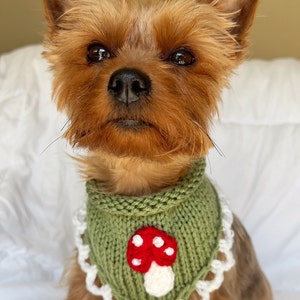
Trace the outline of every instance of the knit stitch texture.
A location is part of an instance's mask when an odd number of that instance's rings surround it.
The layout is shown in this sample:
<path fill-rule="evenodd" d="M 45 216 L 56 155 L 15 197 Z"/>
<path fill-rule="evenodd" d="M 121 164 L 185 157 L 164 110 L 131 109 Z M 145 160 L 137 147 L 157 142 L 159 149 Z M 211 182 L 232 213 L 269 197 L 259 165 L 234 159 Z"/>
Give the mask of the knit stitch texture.
<path fill-rule="evenodd" d="M 129 197 L 117 195 L 106 194 L 99 191 L 97 180 L 87 182 L 88 199 L 86 220 L 87 226 L 85 233 L 84 242 L 89 245 L 91 263 L 97 266 L 99 279 L 104 284 L 109 284 L 115 297 L 119 300 L 150 300 L 157 299 L 146 292 L 144 286 L 144 279 L 142 274 L 131 269 L 127 262 L 126 251 L 129 240 L 138 229 L 148 226 L 153 226 L 167 233 L 175 238 L 178 244 L 178 251 L 176 260 L 172 266 L 175 276 L 174 288 L 167 294 L 158 299 L 165 300 L 187 299 L 193 291 L 197 282 L 204 279 L 210 270 L 211 263 L 216 257 L 219 247 L 222 229 L 222 214 L 217 192 L 204 173 L 205 167 L 205 160 L 201 159 L 192 167 L 190 172 L 175 186 L 158 193 L 139 197 Z"/>

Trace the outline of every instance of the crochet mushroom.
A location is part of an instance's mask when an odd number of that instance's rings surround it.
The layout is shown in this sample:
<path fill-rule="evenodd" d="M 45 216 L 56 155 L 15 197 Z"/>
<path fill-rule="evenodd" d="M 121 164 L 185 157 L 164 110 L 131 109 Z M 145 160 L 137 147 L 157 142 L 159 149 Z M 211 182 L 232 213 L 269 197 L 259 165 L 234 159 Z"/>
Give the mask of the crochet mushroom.
<path fill-rule="evenodd" d="M 133 270 L 144 274 L 144 284 L 146 292 L 151 295 L 157 297 L 163 296 L 170 292 L 174 287 L 175 276 L 171 266 L 175 262 L 177 253 L 177 241 L 165 232 L 152 226 L 148 226 L 140 229 L 132 236 L 128 243 L 127 252 L 127 260 L 129 265 Z"/>

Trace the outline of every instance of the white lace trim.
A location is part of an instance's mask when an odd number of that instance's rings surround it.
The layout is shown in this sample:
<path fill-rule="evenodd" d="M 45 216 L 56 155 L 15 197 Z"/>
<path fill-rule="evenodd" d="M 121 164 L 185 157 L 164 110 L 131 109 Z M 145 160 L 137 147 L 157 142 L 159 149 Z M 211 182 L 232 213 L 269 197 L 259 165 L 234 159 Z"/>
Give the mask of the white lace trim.
<path fill-rule="evenodd" d="M 219 251 L 225 254 L 225 261 L 221 261 L 217 259 L 213 260 L 211 264 L 211 272 L 215 275 L 213 279 L 209 281 L 207 280 L 200 280 L 197 282 L 195 287 L 197 292 L 202 298 L 202 300 L 210 300 L 210 293 L 218 289 L 221 285 L 224 279 L 224 272 L 229 271 L 235 263 L 232 252 L 232 248 L 234 239 L 234 233 L 232 229 L 233 217 L 232 213 L 224 197 L 219 194 L 222 211 L 222 224 L 224 237 L 219 241 Z M 78 249 L 78 261 L 82 269 L 86 274 L 86 286 L 88 291 L 94 295 L 103 297 L 103 300 L 112 300 L 112 292 L 110 286 L 107 284 L 99 288 L 95 283 L 97 276 L 97 267 L 94 265 L 90 265 L 87 261 L 90 249 L 88 245 L 83 245 L 82 237 L 87 227 L 85 220 L 86 214 L 86 204 L 84 204 L 82 208 L 74 215 L 73 221 L 75 229 L 75 242 Z"/>
<path fill-rule="evenodd" d="M 112 300 L 112 294 L 111 289 L 109 285 L 105 285 L 101 287 L 96 286 L 95 281 L 97 277 L 97 267 L 94 265 L 90 265 L 87 261 L 89 255 L 90 249 L 88 245 L 84 245 L 82 240 L 82 236 L 85 232 L 87 225 L 85 221 L 86 213 L 86 205 L 84 204 L 82 208 L 78 210 L 78 211 L 74 216 L 73 221 L 75 229 L 75 243 L 78 250 L 78 262 L 82 269 L 86 274 L 86 286 L 88 291 L 94 295 L 103 297 L 103 300 Z"/>
<path fill-rule="evenodd" d="M 216 276 L 211 280 L 201 280 L 196 283 L 196 290 L 198 294 L 202 297 L 202 300 L 210 300 L 210 293 L 220 288 L 221 285 L 224 279 L 224 272 L 228 271 L 234 266 L 235 262 L 232 252 L 232 248 L 234 240 L 234 233 L 231 227 L 233 222 L 233 215 L 224 197 L 219 194 L 220 202 L 222 210 L 222 221 L 223 233 L 224 237 L 219 241 L 219 252 L 224 253 L 225 257 L 225 261 L 221 261 L 217 259 L 213 260 L 211 264 L 211 272 Z"/>

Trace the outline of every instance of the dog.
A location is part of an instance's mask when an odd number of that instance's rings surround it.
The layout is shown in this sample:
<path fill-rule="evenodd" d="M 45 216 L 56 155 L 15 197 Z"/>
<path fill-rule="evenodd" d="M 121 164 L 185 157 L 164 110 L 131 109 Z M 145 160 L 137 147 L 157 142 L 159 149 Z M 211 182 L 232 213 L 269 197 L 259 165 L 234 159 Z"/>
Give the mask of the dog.
<path fill-rule="evenodd" d="M 44 54 L 54 73 L 53 94 L 58 110 L 66 112 L 69 122 L 64 135 L 71 145 L 85 150 L 87 155 L 76 158 L 87 183 L 88 202 L 75 218 L 77 233 L 76 241 L 78 248 L 73 263 L 68 272 L 68 300 L 120 299 L 133 300 L 153 299 L 172 300 L 176 299 L 249 300 L 272 300 L 272 293 L 269 284 L 259 265 L 249 237 L 238 218 L 232 214 L 204 173 L 206 155 L 214 143 L 208 133 L 213 116 L 217 113 L 217 105 L 221 93 L 234 69 L 242 62 L 248 45 L 247 38 L 259 0 L 44 0 L 45 14 L 48 25 Z"/>

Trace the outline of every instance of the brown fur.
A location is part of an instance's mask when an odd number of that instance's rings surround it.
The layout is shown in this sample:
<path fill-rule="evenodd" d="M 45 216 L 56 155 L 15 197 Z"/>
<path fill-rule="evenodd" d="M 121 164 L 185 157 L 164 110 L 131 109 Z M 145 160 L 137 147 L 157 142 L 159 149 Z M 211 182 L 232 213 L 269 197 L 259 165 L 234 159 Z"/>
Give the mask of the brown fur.
<path fill-rule="evenodd" d="M 43 53 L 50 63 L 54 72 L 53 95 L 56 100 L 58 109 L 66 112 L 69 120 L 65 136 L 72 145 L 86 149 L 89 155 L 77 158 L 82 168 L 82 172 L 87 179 L 94 178 L 102 182 L 102 187 L 106 192 L 127 195 L 142 195 L 156 192 L 177 182 L 195 160 L 206 155 L 213 143 L 208 134 L 210 122 L 217 111 L 217 102 L 223 87 L 227 85 L 229 76 L 237 65 L 242 61 L 247 43 L 247 35 L 253 20 L 258 0 L 173 0 L 93 0 L 89 1 L 77 0 L 44 0 L 46 18 L 50 27 L 44 43 L 48 50 Z M 211 295 L 211 300 L 272 300 L 270 288 L 258 264 L 250 239 L 239 221 L 235 217 L 234 226 L 235 235 L 234 254 L 237 263 L 232 270 L 226 273 L 224 283 L 220 289 Z M 125 68 L 138 70 L 148 75 L 151 81 L 151 94 L 130 106 L 121 106 L 116 104 L 106 89 L 112 73 Z M 85 276 L 75 261 L 69 272 L 69 289 L 68 300 L 91 300 L 100 298 L 88 293 L 85 288 Z M 88 64 L 87 59 L 87 48 L 96 40 L 108 49 L 112 57 L 96 64 Z M 169 57 L 177 49 L 183 47 L 193 53 L 196 60 L 192 65 L 183 67 L 170 62 Z M 146 126 L 140 127 L 123 128 L 115 125 L 115 121 L 121 119 L 132 119 Z M 201 299 L 194 293 L 190 296 L 191 300 Z M 208 280 L 213 276 L 209 273 Z"/>

